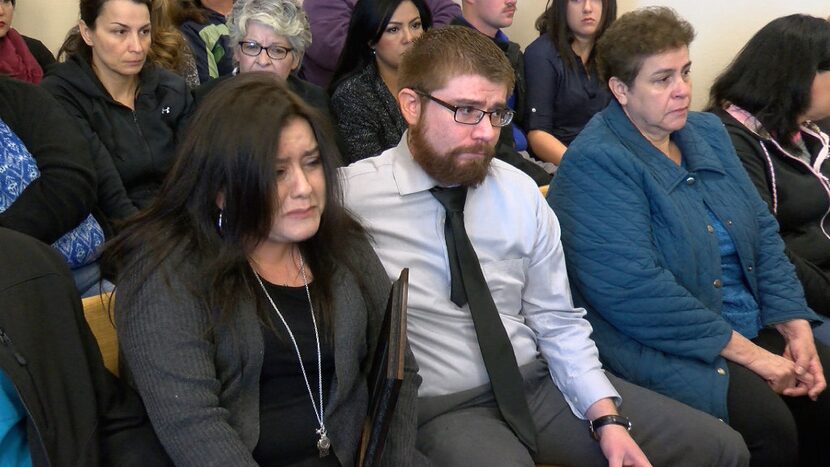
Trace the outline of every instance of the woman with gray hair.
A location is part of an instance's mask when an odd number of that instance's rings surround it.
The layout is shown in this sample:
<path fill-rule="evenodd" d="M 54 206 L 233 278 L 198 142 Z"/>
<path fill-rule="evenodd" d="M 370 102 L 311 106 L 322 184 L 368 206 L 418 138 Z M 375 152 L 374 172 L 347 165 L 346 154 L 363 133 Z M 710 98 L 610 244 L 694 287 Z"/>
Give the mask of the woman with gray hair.
<path fill-rule="evenodd" d="M 236 0 L 227 20 L 235 65 L 234 74 L 252 72 L 269 72 L 286 81 L 289 88 L 311 106 L 329 115 L 328 95 L 320 88 L 300 79 L 293 72 L 298 69 L 306 49 L 310 46 L 312 40 L 308 20 L 299 0 Z M 213 88 L 231 76 L 210 81 L 195 90 L 195 95 L 197 105 Z"/>

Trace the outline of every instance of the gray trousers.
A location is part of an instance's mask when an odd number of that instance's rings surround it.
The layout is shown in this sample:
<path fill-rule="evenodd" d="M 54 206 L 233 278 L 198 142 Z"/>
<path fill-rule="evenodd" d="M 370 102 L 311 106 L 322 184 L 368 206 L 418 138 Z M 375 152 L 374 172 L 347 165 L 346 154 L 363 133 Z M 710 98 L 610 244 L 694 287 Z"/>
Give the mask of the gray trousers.
<path fill-rule="evenodd" d="M 417 448 L 439 467 L 530 467 L 535 463 L 556 464 L 574 467 L 607 466 L 607 462 L 597 442 L 590 435 L 587 422 L 574 416 L 561 393 L 552 381 L 545 362 L 539 360 L 522 368 L 526 396 L 537 428 L 538 452 L 532 455 L 502 419 L 490 390 L 489 385 L 446 396 L 419 399 L 419 427 Z M 671 399 L 608 374 L 609 379 L 622 397 L 621 413 L 632 420 L 632 435 L 653 465 L 674 467 L 749 466 L 749 452 L 740 434 L 716 418 Z"/>

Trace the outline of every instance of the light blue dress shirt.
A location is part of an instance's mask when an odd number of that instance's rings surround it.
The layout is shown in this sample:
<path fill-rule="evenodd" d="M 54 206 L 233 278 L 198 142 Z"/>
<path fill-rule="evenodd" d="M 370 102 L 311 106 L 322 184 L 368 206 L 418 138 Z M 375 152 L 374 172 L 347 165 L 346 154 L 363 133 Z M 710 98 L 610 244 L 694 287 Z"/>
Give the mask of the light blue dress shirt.
<path fill-rule="evenodd" d="M 562 249 L 558 221 L 531 179 L 510 165 L 494 159 L 489 174 L 481 185 L 469 190 L 465 210 L 465 225 L 520 366 L 528 364 L 541 355 L 547 362 L 554 382 L 564 395 L 575 415 L 583 418 L 588 407 L 600 399 L 619 396 L 603 372 L 594 342 L 590 338 L 592 328 L 584 318 L 585 310 L 573 306 Z M 346 205 L 372 235 L 375 248 L 390 278 L 396 278 L 402 268 L 410 268 L 408 307 L 408 337 L 423 379 L 418 395 L 425 397 L 452 394 L 489 383 L 468 305 L 460 308 L 450 300 L 450 279 L 444 231 L 445 210 L 428 190 L 437 184 L 412 158 L 405 133 L 399 145 L 376 157 L 362 160 L 341 170 Z"/>

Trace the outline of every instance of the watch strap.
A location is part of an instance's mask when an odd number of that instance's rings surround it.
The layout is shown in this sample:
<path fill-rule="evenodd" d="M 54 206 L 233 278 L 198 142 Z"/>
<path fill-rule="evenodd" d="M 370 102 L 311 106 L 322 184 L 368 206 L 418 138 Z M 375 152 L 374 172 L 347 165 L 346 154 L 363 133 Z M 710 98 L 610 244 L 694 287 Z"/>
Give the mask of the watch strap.
<path fill-rule="evenodd" d="M 632 423 L 628 418 L 621 415 L 607 415 L 599 417 L 593 420 L 589 421 L 589 429 L 592 436 L 595 440 L 599 441 L 600 437 L 597 431 L 600 427 L 611 424 L 616 424 L 624 427 L 629 431 L 632 429 Z"/>

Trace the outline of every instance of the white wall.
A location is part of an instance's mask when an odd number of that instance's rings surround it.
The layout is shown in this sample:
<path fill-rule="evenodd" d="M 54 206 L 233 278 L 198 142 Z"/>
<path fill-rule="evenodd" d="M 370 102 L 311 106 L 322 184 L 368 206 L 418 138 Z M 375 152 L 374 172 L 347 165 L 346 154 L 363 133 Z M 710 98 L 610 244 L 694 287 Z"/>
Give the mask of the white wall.
<path fill-rule="evenodd" d="M 711 82 L 755 31 L 774 18 L 793 13 L 805 13 L 823 17 L 830 15 L 830 3 L 826 0 L 802 0 L 792 1 L 770 0 L 664 0 L 660 1 L 618 0 L 619 14 L 647 5 L 665 5 L 675 9 L 697 29 L 697 37 L 691 48 L 695 88 L 693 107 L 699 110 L 705 104 Z M 15 15 L 14 26 L 23 33 L 40 39 L 55 53 L 59 47 L 67 31 L 77 22 L 78 10 L 78 0 L 18 0 Z M 525 46 L 538 36 L 533 24 L 544 8 L 546 0 L 518 0 L 518 10 L 512 26 L 505 31 L 515 41 Z"/>

